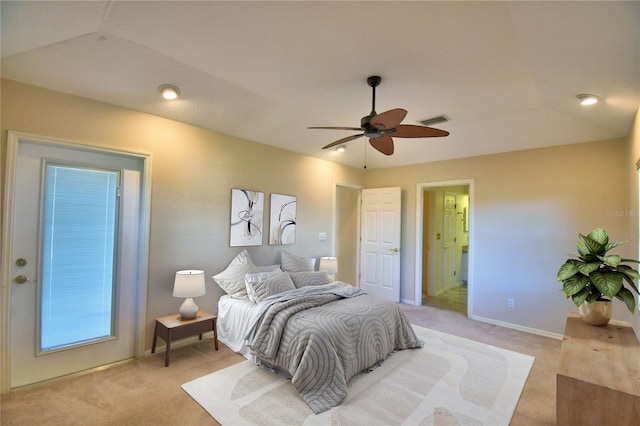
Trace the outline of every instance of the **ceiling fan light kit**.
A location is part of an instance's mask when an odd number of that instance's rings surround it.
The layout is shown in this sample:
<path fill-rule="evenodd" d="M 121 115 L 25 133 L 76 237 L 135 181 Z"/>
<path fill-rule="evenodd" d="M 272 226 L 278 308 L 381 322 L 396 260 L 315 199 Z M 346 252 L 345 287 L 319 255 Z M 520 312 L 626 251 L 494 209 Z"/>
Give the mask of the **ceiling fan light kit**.
<path fill-rule="evenodd" d="M 449 132 L 435 128 L 416 125 L 404 125 L 400 124 L 407 114 L 406 110 L 399 108 L 394 109 L 378 114 L 375 110 L 375 88 L 381 84 L 381 76 L 371 76 L 366 79 L 368 85 L 372 88 L 372 108 L 371 113 L 361 119 L 360 127 L 309 127 L 309 129 L 325 129 L 358 131 L 363 133 L 361 133 L 343 138 L 324 146 L 323 149 L 326 149 L 342 145 L 350 141 L 364 136 L 369 138 L 369 143 L 377 150 L 386 155 L 392 155 L 394 151 L 394 145 L 392 137 L 410 138 L 443 137 L 449 135 Z"/>

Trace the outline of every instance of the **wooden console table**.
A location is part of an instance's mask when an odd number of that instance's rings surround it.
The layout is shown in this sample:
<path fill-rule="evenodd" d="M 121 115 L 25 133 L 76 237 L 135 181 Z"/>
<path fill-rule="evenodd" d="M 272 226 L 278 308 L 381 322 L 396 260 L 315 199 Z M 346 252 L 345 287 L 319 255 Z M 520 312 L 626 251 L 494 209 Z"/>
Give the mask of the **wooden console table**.
<path fill-rule="evenodd" d="M 601 426 L 606 425 L 640 425 L 640 344 L 629 323 L 611 320 L 607 326 L 600 327 L 587 324 L 576 314 L 570 313 L 567 319 L 557 376 L 556 398 L 557 402 L 557 425 Z"/>

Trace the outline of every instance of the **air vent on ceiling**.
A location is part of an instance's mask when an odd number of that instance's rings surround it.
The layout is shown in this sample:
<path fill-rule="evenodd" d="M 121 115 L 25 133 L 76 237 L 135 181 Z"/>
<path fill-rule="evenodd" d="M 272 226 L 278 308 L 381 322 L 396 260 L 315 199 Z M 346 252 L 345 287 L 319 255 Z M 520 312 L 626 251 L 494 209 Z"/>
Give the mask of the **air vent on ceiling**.
<path fill-rule="evenodd" d="M 423 120 L 419 122 L 424 125 L 429 127 L 435 125 L 449 121 L 450 121 L 450 118 L 445 115 L 441 115 Z"/>

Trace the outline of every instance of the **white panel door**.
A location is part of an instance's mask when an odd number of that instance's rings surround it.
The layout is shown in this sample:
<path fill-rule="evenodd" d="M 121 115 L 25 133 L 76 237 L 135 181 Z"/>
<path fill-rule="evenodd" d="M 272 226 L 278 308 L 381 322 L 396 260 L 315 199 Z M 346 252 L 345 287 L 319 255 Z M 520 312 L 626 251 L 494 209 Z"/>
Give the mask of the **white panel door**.
<path fill-rule="evenodd" d="M 10 323 L 10 387 L 15 388 L 108 364 L 135 356 L 137 323 L 137 257 L 139 242 L 142 165 L 139 159 L 121 155 L 53 144 L 26 141 L 21 139 L 18 144 L 14 184 L 11 256 Z M 89 170 L 96 173 L 107 173 L 119 176 L 120 184 L 116 192 L 117 215 L 114 232 L 115 250 L 114 262 L 104 265 L 113 271 L 104 297 L 113 297 L 113 301 L 108 301 L 99 306 L 112 306 L 113 310 L 104 321 L 112 321 L 95 337 L 58 337 L 74 343 L 48 345 L 42 337 L 48 329 L 53 327 L 56 334 L 76 332 L 85 325 L 74 316 L 77 302 L 87 302 L 86 286 L 102 286 L 106 284 L 85 279 L 83 272 L 93 260 L 86 248 L 95 235 L 85 226 L 92 214 L 87 213 L 79 219 L 78 227 L 84 226 L 83 231 L 64 234 L 62 244 L 68 252 L 77 253 L 76 260 L 58 267 L 52 264 L 53 252 L 44 250 L 52 244 L 47 241 L 47 229 L 53 226 L 43 219 L 45 201 L 58 194 L 46 184 L 59 175 L 52 175 L 50 164 L 66 170 Z M 45 285 L 54 280 L 48 269 L 65 269 L 73 271 L 64 278 L 64 285 L 71 288 L 78 295 L 63 299 L 66 307 L 53 317 L 49 311 L 55 306 L 47 302 L 51 289 Z M 74 204 L 67 204 L 63 208 L 86 211 L 88 202 L 80 199 Z M 92 298 L 88 310 L 82 318 L 91 316 Z M 48 257 L 43 262 L 43 253 L 48 253 Z"/>
<path fill-rule="evenodd" d="M 362 220 L 361 271 L 361 288 L 368 293 L 396 302 L 400 302 L 400 242 L 401 220 L 401 189 L 398 187 L 388 188 L 366 189 L 362 191 Z"/>

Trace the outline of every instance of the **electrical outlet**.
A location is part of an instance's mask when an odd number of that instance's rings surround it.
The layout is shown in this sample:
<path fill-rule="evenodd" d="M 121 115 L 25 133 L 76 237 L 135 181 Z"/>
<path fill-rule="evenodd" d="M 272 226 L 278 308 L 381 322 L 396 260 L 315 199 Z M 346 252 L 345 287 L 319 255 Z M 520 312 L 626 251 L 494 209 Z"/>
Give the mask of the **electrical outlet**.
<path fill-rule="evenodd" d="M 514 299 L 512 298 L 508 298 L 507 301 L 507 307 L 510 308 L 514 308 Z"/>
<path fill-rule="evenodd" d="M 318 238 L 321 241 L 325 241 L 327 237 L 325 232 L 320 232 Z"/>

